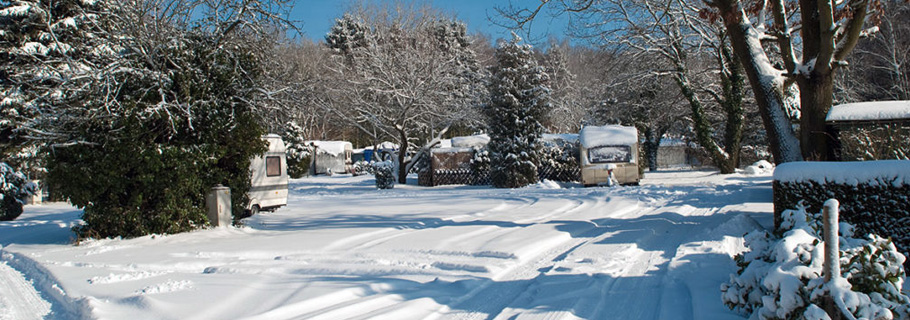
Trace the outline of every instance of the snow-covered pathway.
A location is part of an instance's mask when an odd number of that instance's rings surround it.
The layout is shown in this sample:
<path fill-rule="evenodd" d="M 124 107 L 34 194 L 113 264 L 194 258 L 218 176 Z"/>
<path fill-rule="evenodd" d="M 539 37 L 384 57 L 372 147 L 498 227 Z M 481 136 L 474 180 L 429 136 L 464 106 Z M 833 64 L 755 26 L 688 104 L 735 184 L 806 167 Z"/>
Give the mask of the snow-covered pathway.
<path fill-rule="evenodd" d="M 719 300 L 719 286 L 736 267 L 731 257 L 742 249 L 741 234 L 757 226 L 755 220 L 770 224 L 770 186 L 768 177 L 722 176 L 697 171 L 648 174 L 641 187 L 603 188 L 569 188 L 546 182 L 528 188 L 507 190 L 462 186 L 425 188 L 408 185 L 391 190 L 374 190 L 370 178 L 342 176 L 294 180 L 289 207 L 245 219 L 246 227 L 203 230 L 186 234 L 88 242 L 78 246 L 66 245 L 64 227 L 70 227 L 78 216 L 65 207 L 43 206 L 29 207 L 18 225 L 0 222 L 0 243 L 6 260 L 35 283 L 57 317 L 212 319 L 348 319 L 371 318 L 402 319 L 738 319 Z M 45 217 L 40 211 L 59 212 Z"/>

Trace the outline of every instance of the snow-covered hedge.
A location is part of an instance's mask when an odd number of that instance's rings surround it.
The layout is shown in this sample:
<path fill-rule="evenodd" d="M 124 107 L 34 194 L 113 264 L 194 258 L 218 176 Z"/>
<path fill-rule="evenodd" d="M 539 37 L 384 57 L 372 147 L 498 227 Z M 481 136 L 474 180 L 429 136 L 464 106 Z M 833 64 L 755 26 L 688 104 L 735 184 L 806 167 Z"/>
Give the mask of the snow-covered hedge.
<path fill-rule="evenodd" d="M 23 210 L 23 205 L 28 197 L 35 194 L 36 190 L 35 184 L 30 182 L 22 173 L 15 170 L 4 162 L 0 162 L 0 221 L 12 220 L 19 216 Z"/>
<path fill-rule="evenodd" d="M 394 188 L 395 179 L 396 179 L 394 172 L 394 164 L 390 161 L 379 162 L 373 163 L 373 168 L 375 179 L 377 189 L 390 189 Z"/>
<path fill-rule="evenodd" d="M 821 214 L 807 212 L 805 207 L 783 211 L 782 229 L 786 230 L 781 237 L 759 229 L 746 235 L 745 239 L 748 250 L 735 258 L 740 268 L 737 274 L 731 276 L 731 282 L 721 285 L 722 299 L 727 306 L 754 319 L 829 319 L 822 309 L 824 297 L 828 295 L 843 301 L 843 307 L 855 317 L 870 319 L 908 319 L 910 315 L 910 298 L 900 292 L 906 276 L 902 264 L 906 259 L 889 240 L 873 235 L 863 239 L 853 237 L 853 226 L 842 222 L 840 228 L 840 265 L 843 278 L 826 284 L 822 275 L 824 256 L 824 244 L 822 240 Z"/>
<path fill-rule="evenodd" d="M 884 161 L 849 162 L 808 162 L 786 163 L 777 167 L 774 174 L 774 185 L 775 226 L 780 226 L 782 211 L 787 208 L 793 208 L 803 202 L 810 211 L 819 211 L 826 200 L 832 198 L 838 199 L 841 205 L 840 212 L 841 219 L 856 226 L 857 234 L 863 235 L 872 233 L 891 238 L 899 250 L 906 255 L 910 254 L 910 160 L 886 160 Z"/>

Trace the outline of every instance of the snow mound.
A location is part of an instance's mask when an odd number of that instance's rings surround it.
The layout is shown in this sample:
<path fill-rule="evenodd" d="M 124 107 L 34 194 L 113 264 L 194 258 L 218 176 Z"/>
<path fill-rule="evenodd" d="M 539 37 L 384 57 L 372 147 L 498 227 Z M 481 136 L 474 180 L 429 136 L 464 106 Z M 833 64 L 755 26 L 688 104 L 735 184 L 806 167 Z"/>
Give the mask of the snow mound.
<path fill-rule="evenodd" d="M 756 162 L 749 166 L 744 169 L 744 174 L 749 175 L 763 175 L 773 173 L 774 169 L 774 165 L 769 162 L 764 160 L 759 160 L 761 161 Z"/>
<path fill-rule="evenodd" d="M 151 294 L 155 294 L 172 292 L 186 290 L 193 288 L 193 282 L 185 280 L 178 281 L 172 280 L 167 281 L 167 282 L 159 284 L 146 287 L 136 293 L 142 295 Z"/>
<path fill-rule="evenodd" d="M 784 182 L 802 182 L 811 181 L 823 184 L 830 182 L 840 184 L 856 185 L 862 183 L 869 183 L 874 185 L 878 183 L 889 184 L 898 187 L 905 185 L 910 185 L 910 160 L 881 160 L 877 161 L 851 162 L 792 162 L 781 164 L 774 172 L 774 180 Z"/>
<path fill-rule="evenodd" d="M 538 182 L 538 183 L 527 186 L 526 188 L 537 189 L 562 189 L 563 187 L 558 182 L 546 179 L 543 180 Z"/>

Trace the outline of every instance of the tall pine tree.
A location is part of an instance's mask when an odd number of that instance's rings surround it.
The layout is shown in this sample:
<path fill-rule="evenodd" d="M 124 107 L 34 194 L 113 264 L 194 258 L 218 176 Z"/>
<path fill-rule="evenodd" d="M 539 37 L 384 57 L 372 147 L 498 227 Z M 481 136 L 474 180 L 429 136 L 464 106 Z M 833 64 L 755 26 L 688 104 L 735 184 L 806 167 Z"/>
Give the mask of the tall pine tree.
<path fill-rule="evenodd" d="M 495 53 L 496 64 L 492 68 L 492 79 L 490 83 L 491 103 L 483 108 L 488 120 L 491 140 L 488 146 L 491 157 L 491 179 L 494 187 L 503 188 L 516 188 L 538 182 L 537 170 L 540 160 L 540 140 L 544 130 L 542 124 L 550 108 L 548 78 L 543 67 L 539 66 L 533 55 L 532 46 L 520 43 L 521 39 L 513 34 L 513 40 L 509 42 L 500 42 Z"/>

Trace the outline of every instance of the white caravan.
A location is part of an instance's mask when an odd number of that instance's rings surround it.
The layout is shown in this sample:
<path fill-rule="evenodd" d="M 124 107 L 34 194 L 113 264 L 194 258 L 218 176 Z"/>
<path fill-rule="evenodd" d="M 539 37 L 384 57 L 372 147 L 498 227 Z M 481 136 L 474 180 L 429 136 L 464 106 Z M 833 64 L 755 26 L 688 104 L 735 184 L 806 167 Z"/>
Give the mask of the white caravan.
<path fill-rule="evenodd" d="M 640 180 L 638 164 L 638 131 L 633 127 L 614 125 L 606 126 L 586 126 L 580 131 L 581 156 L 581 179 L 584 186 L 623 184 L 637 185 Z"/>
<path fill-rule="evenodd" d="M 286 147 L 281 137 L 275 134 L 270 134 L 262 137 L 263 140 L 268 142 L 268 150 L 265 154 L 253 158 L 251 162 L 251 186 L 248 193 L 249 201 L 246 208 L 251 215 L 263 210 L 273 211 L 279 207 L 287 205 L 288 191 L 288 179 L 286 151 Z"/>

